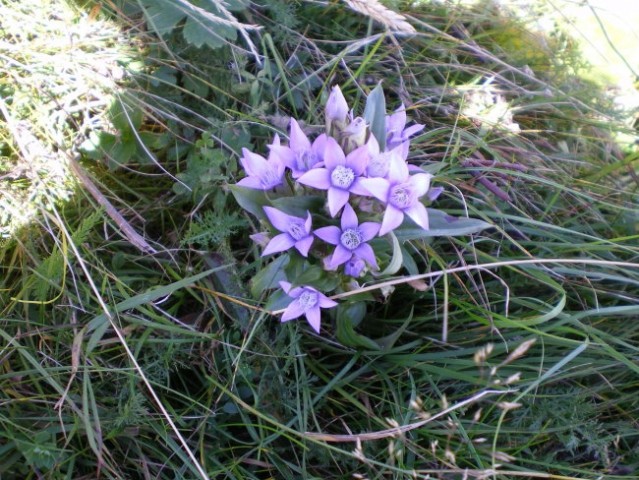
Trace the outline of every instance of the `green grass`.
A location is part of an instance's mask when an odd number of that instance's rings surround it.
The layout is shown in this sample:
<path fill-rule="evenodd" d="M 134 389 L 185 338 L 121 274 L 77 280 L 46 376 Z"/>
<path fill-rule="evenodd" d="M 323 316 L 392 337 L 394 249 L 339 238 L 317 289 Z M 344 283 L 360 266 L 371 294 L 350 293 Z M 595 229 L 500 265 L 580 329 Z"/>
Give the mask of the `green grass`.
<path fill-rule="evenodd" d="M 100 8 L 36 1 L 2 3 L 2 155 L 0 247 L 0 478 L 227 478 L 231 479 L 420 478 L 632 478 L 638 467 L 639 248 L 636 146 L 617 145 L 616 136 L 636 134 L 600 86 L 580 76 L 585 64 L 566 32 L 531 32 L 532 23 L 490 9 L 434 4 L 405 11 L 419 33 L 411 38 L 386 35 L 373 20 L 354 14 L 342 3 L 270 1 L 231 13 L 239 22 L 237 37 L 222 48 L 194 47 L 215 29 L 184 36 L 180 27 L 159 38 L 136 2 L 118 2 Z M 285 135 L 289 115 L 320 126 L 328 88 L 338 82 L 357 112 L 380 79 L 390 109 L 405 101 L 414 120 L 428 127 L 413 143 L 412 158 L 437 171 L 436 183 L 446 189 L 436 206 L 453 215 L 480 218 L 495 226 L 479 234 L 404 242 L 416 262 L 394 280 L 392 293 L 368 284 L 374 299 L 356 333 L 378 340 L 384 347 L 372 350 L 341 345 L 329 314 L 320 337 L 301 321 L 283 324 L 263 310 L 266 294 L 252 291 L 251 279 L 267 262 L 247 236 L 261 230 L 257 220 L 239 208 L 226 187 L 242 177 L 237 164 L 243 146 L 262 153 L 275 130 Z M 27 129 L 43 151 L 22 148 L 16 128 Z M 75 29 L 89 29 L 82 42 L 60 44 Z M 495 160 L 478 174 L 468 160 Z M 102 74 L 104 66 L 121 69 L 118 78 Z M 64 180 L 75 163 L 84 176 Z"/>

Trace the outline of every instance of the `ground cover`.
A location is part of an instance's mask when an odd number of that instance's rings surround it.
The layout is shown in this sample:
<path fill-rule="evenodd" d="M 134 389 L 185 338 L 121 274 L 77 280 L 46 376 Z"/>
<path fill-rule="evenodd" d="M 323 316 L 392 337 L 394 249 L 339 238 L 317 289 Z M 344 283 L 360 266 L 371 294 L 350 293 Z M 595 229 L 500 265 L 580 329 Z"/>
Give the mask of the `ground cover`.
<path fill-rule="evenodd" d="M 77 4 L 36 0 L 2 3 L 2 155 L 0 281 L 1 356 L 0 475 L 12 478 L 629 478 L 639 464 L 637 410 L 639 288 L 636 145 L 616 143 L 635 134 L 628 116 L 600 85 L 587 79 L 587 65 L 567 31 L 534 31 L 532 22 L 491 4 L 389 2 L 392 11 L 374 1 L 314 2 L 169 2 L 164 0 Z M 274 292 L 264 280 L 273 261 L 249 236 L 269 227 L 237 204 L 230 186 L 243 179 L 242 148 L 265 155 L 276 132 L 287 144 L 291 117 L 313 138 L 325 129 L 325 105 L 335 84 L 359 116 L 380 80 L 388 113 L 405 103 L 410 122 L 427 126 L 412 139 L 409 161 L 434 174 L 433 185 L 444 189 L 433 205 L 450 216 L 475 218 L 492 226 L 469 235 L 400 237 L 403 264 L 384 284 L 368 276 L 346 299 L 365 299 L 340 315 L 325 309 L 319 334 L 303 320 L 282 323 L 265 309 Z M 394 257 L 375 246 L 382 270 Z"/>

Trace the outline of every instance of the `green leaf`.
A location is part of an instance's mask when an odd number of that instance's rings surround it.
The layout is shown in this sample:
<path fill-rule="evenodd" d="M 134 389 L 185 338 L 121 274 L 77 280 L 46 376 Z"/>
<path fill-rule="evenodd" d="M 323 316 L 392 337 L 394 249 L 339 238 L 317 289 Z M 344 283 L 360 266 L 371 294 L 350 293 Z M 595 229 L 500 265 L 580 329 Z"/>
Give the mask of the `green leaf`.
<path fill-rule="evenodd" d="M 414 308 L 411 308 L 410 314 L 401 326 L 394 332 L 386 336 L 376 339 L 376 341 L 381 348 L 381 349 L 386 351 L 391 349 L 402 334 L 406 329 L 411 321 L 413 317 Z"/>
<path fill-rule="evenodd" d="M 371 132 L 379 143 L 380 151 L 384 151 L 386 148 L 386 107 L 384 93 L 380 82 L 371 92 L 367 99 L 364 114 L 364 118 L 369 126 Z"/>
<path fill-rule="evenodd" d="M 492 225 L 479 219 L 456 217 L 450 216 L 444 212 L 439 210 L 427 208 L 429 219 L 429 230 L 424 230 L 420 228 L 399 228 L 395 230 L 398 240 L 402 242 L 404 241 L 439 236 L 456 236 L 473 234 L 492 227 Z"/>
<path fill-rule="evenodd" d="M 363 335 L 357 333 L 354 329 L 355 325 L 361 322 L 365 316 L 366 312 L 366 304 L 362 302 L 341 304 L 337 306 L 337 325 L 336 338 L 345 346 L 355 348 L 362 348 L 375 351 L 379 351 L 380 347 L 375 341 Z"/>
<path fill-rule="evenodd" d="M 151 30 L 162 36 L 169 34 L 185 19 L 182 35 L 188 43 L 199 48 L 206 45 L 214 49 L 223 46 L 226 41 L 235 41 L 237 37 L 237 31 L 235 27 L 226 23 L 229 18 L 228 11 L 239 11 L 245 9 L 249 2 L 245 0 L 228 0 L 224 1 L 225 14 L 214 1 L 197 2 L 166 0 L 144 0 L 144 13 Z"/>
<path fill-rule="evenodd" d="M 393 253 L 390 262 L 384 270 L 378 274 L 374 274 L 374 276 L 379 277 L 394 275 L 402 267 L 403 261 L 403 256 L 401 247 L 399 242 L 395 234 L 391 231 L 388 235 L 389 235 L 391 240 Z"/>
<path fill-rule="evenodd" d="M 112 151 L 118 139 L 116 135 L 103 131 L 98 132 L 91 132 L 86 140 L 81 144 L 79 148 L 82 153 L 93 160 L 101 160 Z"/>
<path fill-rule="evenodd" d="M 307 211 L 316 212 L 321 212 L 326 202 L 325 197 L 319 196 L 295 196 L 293 197 L 283 197 L 271 200 L 272 205 L 290 215 L 306 218 L 307 214 Z"/>
<path fill-rule="evenodd" d="M 189 15 L 183 29 L 182 33 L 185 40 L 190 44 L 199 48 L 206 44 L 208 46 L 213 49 L 223 47 L 226 41 L 235 41 L 237 37 L 237 32 L 234 27 L 221 23 L 203 15 Z M 214 15 L 217 13 L 210 12 Z"/>
<path fill-rule="evenodd" d="M 288 277 L 294 279 L 294 285 L 309 285 L 324 293 L 332 291 L 338 286 L 340 279 L 338 275 L 335 275 L 335 272 L 328 272 L 319 266 L 317 265 L 308 265 L 305 261 L 302 264 L 303 271 L 296 275 Z"/>
<path fill-rule="evenodd" d="M 195 96 L 204 98 L 208 95 L 209 88 L 206 82 L 197 77 L 193 75 L 184 75 L 183 80 L 183 84 L 185 89 L 194 94 Z"/>
<path fill-rule="evenodd" d="M 279 256 L 254 276 L 251 282 L 251 293 L 254 298 L 259 298 L 265 291 L 270 289 L 279 288 L 279 281 L 286 280 L 286 277 L 284 271 L 290 260 L 289 255 L 284 254 Z"/>
<path fill-rule="evenodd" d="M 230 185 L 229 189 L 240 206 L 257 217 L 261 220 L 266 221 L 268 220 L 263 210 L 263 207 L 271 204 L 265 192 L 261 190 L 253 189 L 236 185 Z"/>
<path fill-rule="evenodd" d="M 225 0 L 225 7 L 230 11 L 240 11 L 245 9 L 249 6 L 250 2 L 250 0 Z"/>
<path fill-rule="evenodd" d="M 160 36 L 168 34 L 174 29 L 179 22 L 183 20 L 186 14 L 179 1 L 167 0 L 144 0 L 144 14 L 150 29 Z"/>
<path fill-rule="evenodd" d="M 414 259 L 407 249 L 402 246 L 401 249 L 402 250 L 403 266 L 406 270 L 409 275 L 416 275 L 420 273 L 416 263 Z"/>
<path fill-rule="evenodd" d="M 143 111 L 137 106 L 131 104 L 132 100 L 123 97 L 119 97 L 114 100 L 109 109 L 109 116 L 115 128 L 121 132 L 131 132 L 139 130 L 140 127 L 143 121 Z"/>
<path fill-rule="evenodd" d="M 105 152 L 109 157 L 109 168 L 113 170 L 124 164 L 127 164 L 134 156 L 138 150 L 138 145 L 136 139 L 128 136 L 121 136 L 111 147 L 110 151 Z"/>

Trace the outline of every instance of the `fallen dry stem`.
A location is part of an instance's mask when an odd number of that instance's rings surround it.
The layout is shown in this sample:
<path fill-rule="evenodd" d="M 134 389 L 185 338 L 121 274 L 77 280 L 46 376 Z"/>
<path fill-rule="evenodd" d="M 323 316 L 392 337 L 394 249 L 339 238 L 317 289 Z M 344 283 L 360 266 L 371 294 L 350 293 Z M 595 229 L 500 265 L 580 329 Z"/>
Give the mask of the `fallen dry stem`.
<path fill-rule="evenodd" d="M 606 261 L 602 260 L 580 259 L 565 259 L 526 259 L 496 262 L 458 267 L 421 274 L 403 277 L 360 288 L 355 290 L 334 295 L 328 298 L 335 300 L 348 297 L 362 293 L 378 290 L 387 287 L 445 275 L 476 270 L 492 269 L 502 267 L 513 267 L 525 265 L 560 264 L 573 264 L 596 265 L 614 267 L 639 269 L 639 263 Z M 283 313 L 284 309 L 269 312 L 273 315 L 277 315 Z"/>

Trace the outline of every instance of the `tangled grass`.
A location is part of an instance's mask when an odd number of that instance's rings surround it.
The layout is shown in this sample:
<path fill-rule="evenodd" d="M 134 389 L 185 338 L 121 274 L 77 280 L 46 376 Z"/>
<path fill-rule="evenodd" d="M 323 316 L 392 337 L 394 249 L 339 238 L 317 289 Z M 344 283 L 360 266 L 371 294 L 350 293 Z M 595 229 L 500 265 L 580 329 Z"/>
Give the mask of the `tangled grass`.
<path fill-rule="evenodd" d="M 241 24 L 257 26 L 249 44 L 241 34 L 215 33 L 227 43 L 215 50 L 206 47 L 207 23 L 197 23 L 197 9 L 180 10 L 168 19 L 161 0 L 72 7 L 61 1 L 2 2 L 2 188 L 0 216 L 2 223 L 0 298 L 1 348 L 0 474 L 4 478 L 502 478 L 629 478 L 639 463 L 637 377 L 639 286 L 636 146 L 616 144 L 615 135 L 635 133 L 600 87 L 579 76 L 585 66 L 566 33 L 543 34 L 491 4 L 470 8 L 441 2 L 413 7 L 398 1 L 394 7 L 417 33 L 392 32 L 371 15 L 353 15 L 353 2 L 255 2 L 242 11 L 243 2 L 228 2 Z M 414 161 L 430 168 L 446 191 L 437 205 L 452 215 L 480 217 L 495 227 L 478 235 L 401 242 L 415 259 L 392 283 L 366 285 L 354 293 L 378 300 L 352 333 L 369 347 L 346 347 L 338 340 L 330 317 L 320 337 L 300 323 L 281 324 L 263 308 L 267 293 L 255 289 L 254 275 L 267 264 L 247 237 L 261 228 L 257 220 L 239 210 L 225 186 L 238 180 L 237 159 L 243 147 L 260 149 L 295 116 L 310 130 L 321 124 L 322 96 L 337 82 L 357 110 L 378 80 L 383 80 L 389 106 L 405 103 L 413 119 L 429 127 L 415 141 Z"/>

